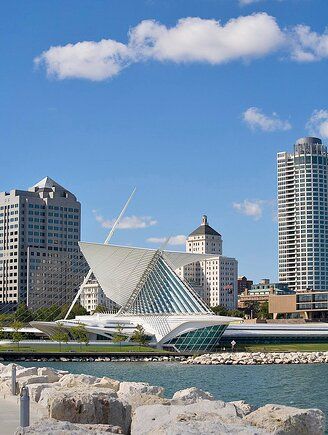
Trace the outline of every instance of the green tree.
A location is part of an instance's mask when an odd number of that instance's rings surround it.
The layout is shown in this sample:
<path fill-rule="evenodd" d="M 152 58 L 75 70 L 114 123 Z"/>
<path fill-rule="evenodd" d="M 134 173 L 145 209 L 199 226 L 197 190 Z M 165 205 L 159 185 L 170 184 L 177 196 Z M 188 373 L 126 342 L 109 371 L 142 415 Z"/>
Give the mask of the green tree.
<path fill-rule="evenodd" d="M 104 313 L 108 312 L 108 308 L 106 306 L 99 304 L 94 311 L 94 313 Z"/>
<path fill-rule="evenodd" d="M 14 317 L 15 321 L 21 322 L 24 324 L 26 324 L 34 320 L 33 314 L 31 312 L 27 307 L 28 306 L 24 303 L 20 303 L 17 308 L 14 314 Z"/>
<path fill-rule="evenodd" d="M 131 340 L 137 342 L 139 345 L 139 347 L 143 346 L 147 343 L 148 339 L 144 329 L 142 325 L 138 324 L 135 329 L 132 335 Z"/>
<path fill-rule="evenodd" d="M 228 311 L 228 315 L 234 317 L 239 317 L 243 318 L 244 317 L 244 313 L 240 310 L 236 309 L 232 310 L 230 310 Z"/>
<path fill-rule="evenodd" d="M 78 325 L 71 328 L 70 329 L 71 332 L 73 336 L 74 340 L 80 343 L 80 350 L 82 350 L 82 343 L 85 343 L 86 347 L 88 345 L 89 341 L 89 334 L 84 324 L 80 323 Z"/>
<path fill-rule="evenodd" d="M 0 340 L 3 340 L 5 337 L 4 327 L 0 324 Z"/>
<path fill-rule="evenodd" d="M 13 342 L 17 343 L 18 348 L 19 350 L 19 346 L 21 340 L 22 341 L 23 336 L 21 332 L 19 331 L 23 328 L 23 324 L 22 323 L 18 321 L 14 321 L 11 326 L 14 331 L 12 334 L 12 338 Z"/>
<path fill-rule="evenodd" d="M 87 310 L 81 305 L 79 304 L 75 304 L 70 313 L 68 317 L 68 319 L 73 319 L 77 316 L 87 315 L 89 314 Z M 61 310 L 58 316 L 57 320 L 65 318 L 66 314 L 67 313 L 69 309 L 69 305 L 66 304 L 61 307 Z"/>
<path fill-rule="evenodd" d="M 213 307 L 210 309 L 217 315 L 226 316 L 228 312 L 228 310 L 224 307 L 220 305 Z"/>
<path fill-rule="evenodd" d="M 126 337 L 123 333 L 123 327 L 121 324 L 117 324 L 116 329 L 115 327 L 115 332 L 113 335 L 112 341 L 115 343 L 119 343 L 121 349 L 122 341 L 123 341 L 127 338 Z"/>
<path fill-rule="evenodd" d="M 248 301 L 246 302 L 245 303 L 245 310 L 244 308 L 245 314 L 246 314 L 251 318 L 257 318 L 260 308 L 259 302 L 255 301 Z"/>
<path fill-rule="evenodd" d="M 261 303 L 258 314 L 261 319 L 268 319 L 272 318 L 272 314 L 269 313 L 269 305 L 268 301 L 264 301 L 266 302 Z"/>
<path fill-rule="evenodd" d="M 50 338 L 54 341 L 58 342 L 59 344 L 59 349 L 61 353 L 61 348 L 62 342 L 67 343 L 68 341 L 68 335 L 64 328 L 62 324 L 57 324 L 55 332 L 52 334 Z"/>

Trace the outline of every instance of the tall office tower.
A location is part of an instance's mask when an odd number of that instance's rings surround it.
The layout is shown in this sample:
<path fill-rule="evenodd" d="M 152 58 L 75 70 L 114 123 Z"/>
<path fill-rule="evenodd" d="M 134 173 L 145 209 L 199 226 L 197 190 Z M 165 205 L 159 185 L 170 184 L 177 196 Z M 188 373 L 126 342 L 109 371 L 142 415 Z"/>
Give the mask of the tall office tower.
<path fill-rule="evenodd" d="M 87 267 L 77 244 L 80 238 L 80 222 L 81 206 L 73 194 L 47 176 L 27 191 L 15 190 L 0 193 L 0 308 L 12 309 L 20 302 L 26 302 L 29 308 L 33 309 L 55 305 L 61 306 L 72 301 L 85 273 Z"/>
<path fill-rule="evenodd" d="M 328 215 L 327 174 L 328 169 L 327 158 L 327 150 L 320 139 L 313 137 L 306 137 L 298 140 L 295 145 L 292 153 L 282 152 L 277 154 L 278 176 L 278 222 L 279 244 L 279 280 L 288 283 L 290 289 L 297 291 L 309 289 L 318 290 L 328 290 Z"/>
<path fill-rule="evenodd" d="M 187 280 L 201 298 L 211 307 L 221 305 L 229 309 L 234 309 L 237 305 L 237 279 L 238 263 L 236 259 L 228 257 L 222 256 L 222 240 L 221 235 L 208 224 L 207 217 L 204 215 L 200 226 L 189 235 L 186 242 L 186 251 L 193 253 L 213 254 L 213 257 L 202 261 L 193 263 L 186 266 L 179 273 L 183 278 Z"/>

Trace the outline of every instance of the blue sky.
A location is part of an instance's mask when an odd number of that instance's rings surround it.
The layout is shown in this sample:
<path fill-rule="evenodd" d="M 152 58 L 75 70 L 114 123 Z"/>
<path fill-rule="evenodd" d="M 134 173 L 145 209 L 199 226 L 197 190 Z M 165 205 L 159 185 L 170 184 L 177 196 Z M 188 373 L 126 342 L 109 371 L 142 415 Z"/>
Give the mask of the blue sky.
<path fill-rule="evenodd" d="M 187 235 L 200 223 L 201 215 L 206 213 L 212 226 L 223 234 L 224 254 L 239 259 L 239 272 L 257 281 L 262 277 L 277 278 L 277 224 L 275 216 L 276 181 L 276 152 L 290 149 L 297 138 L 311 133 L 326 138 L 328 134 L 327 74 L 328 40 L 326 33 L 328 6 L 327 0 L 87 0 L 53 1 L 35 0 L 29 2 L 12 0 L 1 2 L 0 72 L 1 76 L 0 136 L 2 147 L 1 189 L 26 188 L 48 175 L 75 193 L 83 205 L 82 239 L 102 242 L 112 221 L 135 185 L 137 193 L 127 213 L 126 228 L 117 231 L 113 242 L 143 246 L 159 246 L 162 237 Z M 183 245 L 173 245 L 172 249 L 183 249 Z M 182 236 L 172 240 L 181 244 Z"/>

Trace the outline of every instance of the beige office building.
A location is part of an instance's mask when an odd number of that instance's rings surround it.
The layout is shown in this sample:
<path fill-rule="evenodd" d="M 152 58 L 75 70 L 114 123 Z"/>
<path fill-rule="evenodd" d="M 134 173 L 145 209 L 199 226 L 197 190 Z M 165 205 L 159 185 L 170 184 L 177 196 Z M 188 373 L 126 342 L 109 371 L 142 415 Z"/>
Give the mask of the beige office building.
<path fill-rule="evenodd" d="M 0 310 L 4 312 L 15 308 L 19 302 L 26 302 L 29 308 L 35 309 L 55 305 L 61 306 L 71 302 L 87 270 L 86 263 L 79 249 L 81 205 L 73 194 L 47 176 L 26 191 L 17 189 L 0 193 Z"/>
<path fill-rule="evenodd" d="M 238 267 L 238 261 L 234 258 L 226 257 L 222 255 L 222 236 L 208 224 L 207 217 L 208 216 L 204 215 L 200 226 L 189 235 L 186 242 L 186 251 L 192 253 L 213 254 L 213 257 L 199 262 L 190 264 L 186 266 L 180 271 L 180 275 L 189 282 L 197 294 L 211 307 L 221 305 L 229 309 L 233 309 L 237 307 L 237 293 L 238 287 L 237 283 Z"/>

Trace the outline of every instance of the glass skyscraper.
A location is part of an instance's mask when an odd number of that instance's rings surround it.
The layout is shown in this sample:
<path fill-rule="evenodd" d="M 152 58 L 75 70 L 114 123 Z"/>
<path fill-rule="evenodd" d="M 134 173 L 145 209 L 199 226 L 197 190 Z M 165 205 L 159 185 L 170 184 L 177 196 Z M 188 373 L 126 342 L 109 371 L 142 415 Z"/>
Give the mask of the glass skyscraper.
<path fill-rule="evenodd" d="M 328 290 L 328 208 L 327 185 L 327 149 L 317 137 L 306 137 L 299 140 L 295 143 L 293 153 L 281 152 L 277 154 L 278 186 L 278 222 L 279 244 L 279 280 L 289 284 L 289 288 L 296 291 L 307 290 Z"/>

